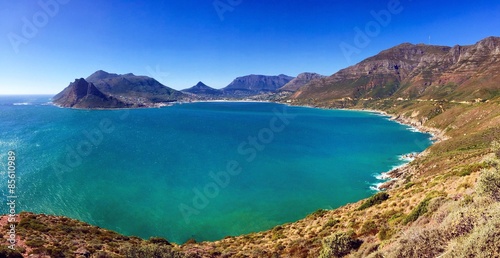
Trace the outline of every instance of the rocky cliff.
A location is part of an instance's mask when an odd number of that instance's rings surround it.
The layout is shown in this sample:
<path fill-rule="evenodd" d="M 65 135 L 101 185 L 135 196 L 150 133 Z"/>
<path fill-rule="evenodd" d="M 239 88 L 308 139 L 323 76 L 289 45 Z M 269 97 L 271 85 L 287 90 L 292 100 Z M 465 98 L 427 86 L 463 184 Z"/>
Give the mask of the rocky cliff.
<path fill-rule="evenodd" d="M 100 70 L 87 77 L 87 81 L 92 82 L 101 92 L 119 99 L 124 102 L 139 105 L 144 105 L 148 106 L 158 103 L 171 102 L 182 98 L 184 94 L 168 87 L 162 84 L 153 78 L 145 76 L 137 76 L 131 73 L 121 75 L 110 73 Z"/>
<path fill-rule="evenodd" d="M 113 97 L 104 94 L 91 83 L 82 78 L 77 79 L 66 88 L 62 92 L 58 94 L 53 98 L 53 102 L 57 105 L 62 107 L 81 108 L 87 109 L 88 108 L 122 108 L 131 107 L 131 105 L 123 102 Z"/>
<path fill-rule="evenodd" d="M 163 85 L 154 79 L 146 76 L 137 76 L 131 73 L 120 75 L 99 70 L 85 79 L 79 79 L 72 83 L 65 89 L 53 98 L 54 103 L 63 107 L 86 108 L 90 109 L 97 108 L 119 108 L 160 106 L 186 97 L 183 93 L 170 88 Z"/>
<path fill-rule="evenodd" d="M 285 91 L 294 92 L 298 90 L 300 88 L 313 80 L 324 78 L 325 76 L 315 73 L 306 72 L 300 74 L 289 82 L 279 89 L 279 91 Z"/>
<path fill-rule="evenodd" d="M 294 77 L 289 76 L 281 74 L 277 76 L 273 76 L 257 75 L 252 74 L 252 75 L 243 76 L 235 79 L 227 86 L 223 90 L 226 95 L 255 95 L 264 92 L 275 92 L 293 79 Z"/>

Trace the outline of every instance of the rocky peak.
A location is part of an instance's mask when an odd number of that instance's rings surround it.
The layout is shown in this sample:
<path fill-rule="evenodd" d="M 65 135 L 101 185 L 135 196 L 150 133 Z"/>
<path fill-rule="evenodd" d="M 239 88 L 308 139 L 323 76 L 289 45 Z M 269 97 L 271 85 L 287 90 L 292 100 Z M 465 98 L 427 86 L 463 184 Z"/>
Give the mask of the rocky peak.
<path fill-rule="evenodd" d="M 292 77 L 282 74 L 276 76 L 272 76 L 260 75 L 251 74 L 246 76 L 239 77 L 234 80 L 228 86 L 223 89 L 226 90 L 241 90 L 257 92 L 260 91 L 274 91 L 280 88 L 293 79 L 295 77 Z"/>
<path fill-rule="evenodd" d="M 81 78 L 76 80 L 69 86 L 73 88 L 72 89 L 73 93 L 77 99 L 80 99 L 88 95 L 92 95 L 100 97 L 105 97 L 105 95 L 96 88 L 94 84 L 87 82 L 85 79 Z"/>
<path fill-rule="evenodd" d="M 92 82 L 109 78 L 114 78 L 120 76 L 117 74 L 109 73 L 102 70 L 98 70 L 86 78 L 87 81 Z"/>
<path fill-rule="evenodd" d="M 279 89 L 281 91 L 289 91 L 293 92 L 297 90 L 311 81 L 316 79 L 320 79 L 325 77 L 325 76 L 315 73 L 305 72 L 300 74 L 289 82 Z"/>
<path fill-rule="evenodd" d="M 200 81 L 193 87 L 200 88 L 205 88 L 210 87 L 208 86 L 202 82 Z"/>
<path fill-rule="evenodd" d="M 476 44 L 478 48 L 485 48 L 491 50 L 498 50 L 500 46 L 500 37 L 496 37 L 490 36 L 492 37 L 488 37 L 480 41 Z"/>
<path fill-rule="evenodd" d="M 115 108 L 128 107 L 129 105 L 122 102 L 112 97 L 106 95 L 99 90 L 94 84 L 89 82 L 82 78 L 77 79 L 66 88 L 62 92 L 58 94 L 53 98 L 53 102 L 58 105 L 63 107 L 86 108 Z"/>

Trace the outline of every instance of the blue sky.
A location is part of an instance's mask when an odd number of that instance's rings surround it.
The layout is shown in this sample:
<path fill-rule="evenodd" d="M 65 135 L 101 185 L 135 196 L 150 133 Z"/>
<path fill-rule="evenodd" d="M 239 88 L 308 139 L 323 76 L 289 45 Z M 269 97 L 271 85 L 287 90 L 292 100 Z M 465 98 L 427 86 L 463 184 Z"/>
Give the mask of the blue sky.
<path fill-rule="evenodd" d="M 315 72 L 328 75 L 393 46 L 405 42 L 441 45 L 472 44 L 488 36 L 500 36 L 500 1 L 428 1 L 416 0 L 352 1 L 314 0 L 302 1 L 268 0 L 217 0 L 147 1 L 19 0 L 0 0 L 0 94 L 56 94 L 76 78 L 86 77 L 97 70 L 151 76 L 168 86 L 177 89 L 187 88 L 201 81 L 212 87 L 221 88 L 230 83 L 235 77 L 250 74 L 278 75 L 283 74 L 294 76 L 302 72 Z M 381 21 L 372 14 L 390 14 L 390 20 L 383 15 Z M 358 36 L 360 30 L 365 36 Z"/>

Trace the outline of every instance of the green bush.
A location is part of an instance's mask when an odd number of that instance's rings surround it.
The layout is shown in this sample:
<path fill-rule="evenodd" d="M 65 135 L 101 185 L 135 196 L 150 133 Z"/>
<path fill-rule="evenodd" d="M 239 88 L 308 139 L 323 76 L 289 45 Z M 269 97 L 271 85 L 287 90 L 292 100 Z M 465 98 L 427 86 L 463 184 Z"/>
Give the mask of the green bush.
<path fill-rule="evenodd" d="M 324 224 L 323 228 L 327 228 L 332 227 L 338 224 L 339 222 L 340 224 L 340 220 L 336 219 L 330 219 Z"/>
<path fill-rule="evenodd" d="M 494 168 L 492 168 L 487 170 L 483 170 L 479 179 L 477 186 L 478 193 L 489 197 L 496 201 L 500 201 L 500 174 L 498 170 Z"/>
<path fill-rule="evenodd" d="M 326 213 L 327 215 L 327 210 L 323 209 L 319 209 L 315 211 L 309 215 L 307 216 L 310 216 L 314 218 L 323 217 Z"/>
<path fill-rule="evenodd" d="M 141 258 L 145 257 L 158 258 L 181 258 L 185 256 L 173 250 L 171 246 L 161 245 L 155 245 L 151 244 L 149 245 L 135 245 L 129 246 L 121 250 L 121 252 L 125 257 L 130 258 Z"/>
<path fill-rule="evenodd" d="M 480 171 L 482 169 L 489 167 L 488 164 L 484 163 L 475 163 L 464 166 L 457 174 L 459 176 L 467 176 L 471 174 L 472 173 Z"/>
<path fill-rule="evenodd" d="M 322 246 L 323 246 L 319 257 L 322 258 L 337 257 L 341 257 L 346 255 L 350 253 L 351 251 L 356 250 L 360 247 L 363 242 L 364 241 L 354 238 L 354 232 L 340 232 L 334 234 L 331 236 L 323 239 Z"/>
<path fill-rule="evenodd" d="M 359 207 L 358 210 L 363 210 L 370 207 L 381 203 L 389 198 L 389 194 L 385 192 L 380 192 L 372 196 Z"/>
<path fill-rule="evenodd" d="M 21 219 L 21 220 L 19 223 L 19 228 L 29 229 L 41 232 L 47 232 L 51 229 L 49 227 L 36 219 L 36 216 L 32 215 L 31 216 L 27 216 Z"/>
<path fill-rule="evenodd" d="M 407 189 L 412 188 L 410 187 L 414 186 L 414 182 L 409 182 L 405 184 L 404 188 Z"/>
<path fill-rule="evenodd" d="M 26 240 L 26 245 L 33 248 L 40 247 L 44 246 L 46 244 L 44 240 L 39 238 L 34 238 L 36 239 L 31 239 L 27 241 Z"/>
<path fill-rule="evenodd" d="M 389 226 L 385 225 L 383 225 L 380 229 L 378 233 L 378 238 L 382 241 L 390 239 L 394 233 L 394 232 Z"/>
<path fill-rule="evenodd" d="M 360 233 L 363 234 L 370 234 L 372 235 L 377 234 L 379 230 L 377 225 L 373 220 L 372 222 L 371 220 L 366 222 L 362 225 Z"/>
<path fill-rule="evenodd" d="M 429 202 L 431 199 L 432 198 L 425 198 L 418 206 L 413 209 L 410 213 L 403 221 L 404 224 L 407 224 L 411 222 L 416 221 L 419 217 L 427 212 L 428 208 Z"/>
<path fill-rule="evenodd" d="M 158 237 L 150 237 L 150 239 L 148 241 L 153 244 L 154 244 L 171 245 L 169 241 L 164 238 Z"/>

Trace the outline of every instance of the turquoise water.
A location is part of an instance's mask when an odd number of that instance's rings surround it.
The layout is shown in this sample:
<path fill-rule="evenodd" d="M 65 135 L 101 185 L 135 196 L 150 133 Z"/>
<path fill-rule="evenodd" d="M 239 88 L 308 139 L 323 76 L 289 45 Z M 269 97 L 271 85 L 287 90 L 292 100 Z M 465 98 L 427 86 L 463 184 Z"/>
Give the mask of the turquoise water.
<path fill-rule="evenodd" d="M 367 197 L 374 192 L 369 188 L 378 182 L 375 176 L 403 163 L 398 157 L 403 154 L 422 151 L 431 144 L 429 135 L 410 131 L 409 127 L 391 121 L 375 113 L 293 107 L 271 103 L 192 103 L 156 109 L 97 111 L 62 109 L 47 104 L 49 96 L 32 97 L 0 97 L 0 166 L 5 171 L 7 152 L 12 149 L 17 152 L 19 181 L 17 187 L 18 209 L 67 216 L 122 233 L 142 237 L 161 236 L 178 243 L 194 238 L 199 241 L 220 239 L 229 235 L 236 235 L 269 229 L 279 224 L 297 220 L 320 208 L 332 208 Z M 3 174 L 1 187 L 5 201 L 7 177 Z M 7 213 L 6 207 L 2 206 L 1 213 Z"/>

